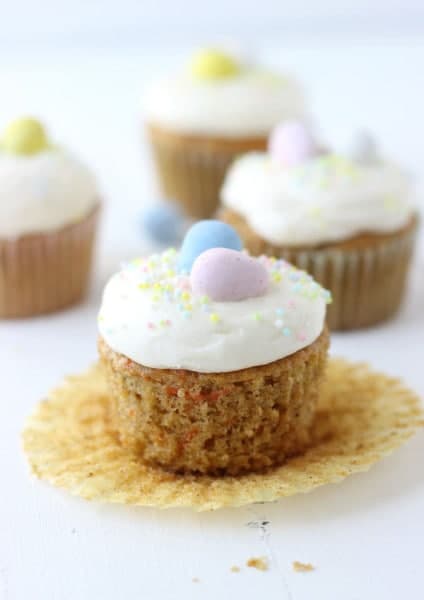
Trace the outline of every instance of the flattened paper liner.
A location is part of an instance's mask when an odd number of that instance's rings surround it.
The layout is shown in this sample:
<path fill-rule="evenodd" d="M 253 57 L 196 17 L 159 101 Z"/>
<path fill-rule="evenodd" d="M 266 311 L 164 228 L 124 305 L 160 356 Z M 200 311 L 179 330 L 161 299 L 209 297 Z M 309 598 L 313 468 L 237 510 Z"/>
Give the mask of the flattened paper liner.
<path fill-rule="evenodd" d="M 419 398 L 398 380 L 372 371 L 364 364 L 355 364 L 339 359 L 331 359 L 313 431 L 313 445 L 304 455 L 289 460 L 282 466 L 265 473 L 223 478 L 180 476 L 145 467 L 139 463 L 136 457 L 120 446 L 109 418 L 108 390 L 101 370 L 97 364 L 85 373 L 68 378 L 62 387 L 52 392 L 47 400 L 40 403 L 35 412 L 28 420 L 23 434 L 24 448 L 33 472 L 36 476 L 85 499 L 157 507 L 188 507 L 201 511 L 275 500 L 285 496 L 308 492 L 321 485 L 338 482 L 354 473 L 367 470 L 376 462 L 406 441 L 424 422 Z"/>

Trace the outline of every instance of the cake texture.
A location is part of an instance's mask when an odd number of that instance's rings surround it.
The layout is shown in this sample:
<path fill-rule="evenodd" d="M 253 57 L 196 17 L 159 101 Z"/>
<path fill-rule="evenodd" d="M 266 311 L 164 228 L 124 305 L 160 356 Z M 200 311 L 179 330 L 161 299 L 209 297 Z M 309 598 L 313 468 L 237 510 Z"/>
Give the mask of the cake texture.
<path fill-rule="evenodd" d="M 143 367 L 110 349 L 101 338 L 99 345 L 100 355 L 113 391 L 115 416 L 119 429 L 121 443 L 143 458 L 144 463 L 178 472 L 183 472 L 236 475 L 244 472 L 255 471 L 280 464 L 288 457 L 299 453 L 307 447 L 318 396 L 319 383 L 323 374 L 329 339 L 326 331 L 308 347 L 290 356 L 266 365 L 225 373 L 197 373 L 192 371 L 155 369 Z"/>
<path fill-rule="evenodd" d="M 187 214 L 196 218 L 210 217 L 216 209 L 219 199 L 219 191 L 226 171 L 234 158 L 247 151 L 265 149 L 269 132 L 275 124 L 284 119 L 301 118 L 305 113 L 303 95 L 299 85 L 293 78 L 276 74 L 216 50 L 206 50 L 195 55 L 186 70 L 153 83 L 147 92 L 144 102 L 144 116 L 162 191 L 165 196 L 181 204 Z"/>
<path fill-rule="evenodd" d="M 268 253 L 285 259 L 308 271 L 315 279 L 332 292 L 333 302 L 328 313 L 328 323 L 333 330 L 350 329 L 372 325 L 392 317 L 398 309 L 403 297 L 417 229 L 418 219 L 412 200 L 410 179 L 400 167 L 376 155 L 371 155 L 369 146 L 354 156 L 346 156 L 324 151 L 294 134 L 294 129 L 289 136 L 283 127 L 283 139 L 272 142 L 268 152 L 247 154 L 236 161 L 227 176 L 221 192 L 222 204 L 220 218 L 234 227 L 242 238 L 246 248 L 254 255 Z"/>
<path fill-rule="evenodd" d="M 222 232 L 207 221 L 196 224 L 188 233 L 180 253 L 170 250 L 158 255 L 132 261 L 111 279 L 105 289 L 99 315 L 99 353 L 111 387 L 113 417 L 122 445 L 133 450 L 143 463 L 182 473 L 237 474 L 281 464 L 286 457 L 302 451 L 307 445 L 328 348 L 328 336 L 325 326 L 325 311 L 330 295 L 307 275 L 283 261 L 265 257 L 251 258 L 246 253 L 221 247 L 225 240 L 234 245 L 234 241 L 221 223 Z M 206 240 L 204 224 L 213 228 L 217 247 L 201 248 L 189 272 L 180 266 L 189 264 L 199 243 L 197 235 Z"/>
<path fill-rule="evenodd" d="M 61 309 L 80 300 L 87 289 L 100 204 L 94 178 L 89 170 L 69 153 L 51 145 L 43 127 L 37 120 L 26 118 L 13 122 L 6 130 L 0 140 L 0 318 L 26 317 Z"/>

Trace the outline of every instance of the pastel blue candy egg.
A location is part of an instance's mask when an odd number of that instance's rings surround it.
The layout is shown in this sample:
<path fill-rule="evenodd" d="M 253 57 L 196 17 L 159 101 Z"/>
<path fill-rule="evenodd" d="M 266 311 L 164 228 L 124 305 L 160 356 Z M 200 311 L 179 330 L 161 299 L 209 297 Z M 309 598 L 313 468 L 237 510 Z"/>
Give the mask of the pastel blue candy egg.
<path fill-rule="evenodd" d="M 190 272 L 193 264 L 197 257 L 204 252 L 212 248 L 225 248 L 240 251 L 242 248 L 242 242 L 236 231 L 229 225 L 217 220 L 204 220 L 196 223 L 189 229 L 184 239 L 179 256 L 178 266 L 181 271 Z"/>
<path fill-rule="evenodd" d="M 179 243 L 183 234 L 184 224 L 184 217 L 176 205 L 167 202 L 163 202 L 158 204 L 150 206 L 144 210 L 141 216 L 142 225 L 149 236 L 159 243 L 167 245 L 173 245 Z"/>

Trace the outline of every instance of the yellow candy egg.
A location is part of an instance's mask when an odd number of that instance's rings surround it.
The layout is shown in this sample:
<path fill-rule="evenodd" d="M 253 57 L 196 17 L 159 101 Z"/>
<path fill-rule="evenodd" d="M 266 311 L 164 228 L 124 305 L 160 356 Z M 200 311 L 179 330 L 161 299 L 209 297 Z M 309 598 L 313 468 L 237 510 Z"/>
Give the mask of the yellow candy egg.
<path fill-rule="evenodd" d="M 4 151 L 17 154 L 31 155 L 45 150 L 49 145 L 46 133 L 44 128 L 40 122 L 33 118 L 27 117 L 14 120 L 6 127 L 1 140 L 1 147 Z"/>
<path fill-rule="evenodd" d="M 237 61 L 229 55 L 221 51 L 212 49 L 206 49 L 197 53 L 192 59 L 190 67 L 191 73 L 196 77 L 202 79 L 219 79 L 231 77 L 236 75 L 240 72 L 240 67 Z"/>

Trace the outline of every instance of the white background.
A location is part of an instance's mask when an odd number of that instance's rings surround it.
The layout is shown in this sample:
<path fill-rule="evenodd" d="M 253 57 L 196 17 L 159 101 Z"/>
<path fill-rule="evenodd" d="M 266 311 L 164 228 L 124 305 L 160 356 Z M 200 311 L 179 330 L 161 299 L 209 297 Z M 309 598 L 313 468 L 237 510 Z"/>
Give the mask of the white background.
<path fill-rule="evenodd" d="M 132 42 L 142 45 L 150 41 L 162 46 L 170 41 L 190 39 L 204 41 L 205 35 L 214 36 L 218 34 L 252 36 L 267 39 L 274 36 L 279 38 L 296 37 L 300 35 L 327 36 L 366 33 L 374 35 L 423 35 L 424 6 L 420 0 L 300 0 L 290 2 L 281 0 L 217 0 L 207 3 L 196 0 L 47 0 L 14 0 L 3 7 L 0 23 L 0 38 L 9 44 L 13 42 L 22 42 L 64 45 L 70 43 L 111 44 Z"/>
<path fill-rule="evenodd" d="M 29 112 L 44 118 L 55 138 L 74 148 L 97 172 L 106 204 L 96 270 L 90 296 L 81 307 L 49 317 L 0 324 L 0 361 L 3 384 L 0 399 L 0 600 L 145 600 L 191 598 L 276 598 L 283 600 L 386 600 L 423 597 L 422 566 L 424 526 L 423 434 L 368 472 L 309 495 L 272 504 L 206 514 L 98 505 L 81 501 L 30 478 L 18 437 L 26 414 L 66 374 L 83 370 L 95 358 L 96 312 L 103 283 L 123 258 L 149 250 L 136 221 L 141 208 L 156 196 L 145 148 L 140 142 L 140 101 L 145 81 L 166 67 L 179 64 L 197 42 L 236 34 L 258 56 L 296 72 L 307 88 L 323 134 L 341 147 L 356 127 L 369 125 L 381 139 L 387 153 L 404 162 L 416 176 L 418 203 L 422 206 L 424 140 L 423 131 L 424 81 L 423 10 L 419 2 L 300 2 L 287 6 L 282 2 L 164 2 L 86 2 L 61 3 L 52 1 L 26 2 L 22 0 L 0 7 L 0 129 L 10 117 Z M 392 323 L 368 331 L 333 335 L 333 353 L 371 362 L 376 368 L 401 377 L 423 395 L 422 344 L 424 329 L 424 260 L 421 240 L 404 309 Z M 266 554 L 272 563 L 265 574 L 244 567 L 246 559 Z M 313 573 L 297 574 L 290 569 L 293 560 L 311 562 L 318 568 Z M 246 524 L 263 519 L 270 520 L 266 535 Z M 229 572 L 232 565 L 243 567 L 239 574 Z"/>

